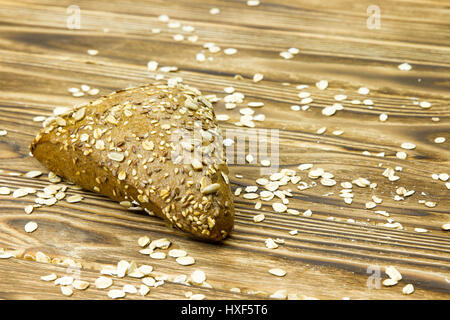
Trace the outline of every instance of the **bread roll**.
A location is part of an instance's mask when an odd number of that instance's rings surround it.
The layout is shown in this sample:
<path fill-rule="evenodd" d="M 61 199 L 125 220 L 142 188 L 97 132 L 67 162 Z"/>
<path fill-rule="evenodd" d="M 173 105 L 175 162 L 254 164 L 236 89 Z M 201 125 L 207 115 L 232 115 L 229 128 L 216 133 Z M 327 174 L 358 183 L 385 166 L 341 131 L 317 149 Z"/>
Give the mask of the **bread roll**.
<path fill-rule="evenodd" d="M 118 91 L 87 104 L 76 107 L 71 111 L 48 121 L 31 144 L 31 153 L 51 171 L 86 189 L 103 194 L 116 201 L 134 203 L 166 220 L 170 225 L 189 233 L 200 239 L 219 242 L 230 234 L 234 221 L 234 205 L 228 177 L 228 168 L 224 158 L 221 132 L 216 120 L 212 105 L 197 89 L 182 85 L 172 87 L 159 83 Z"/>

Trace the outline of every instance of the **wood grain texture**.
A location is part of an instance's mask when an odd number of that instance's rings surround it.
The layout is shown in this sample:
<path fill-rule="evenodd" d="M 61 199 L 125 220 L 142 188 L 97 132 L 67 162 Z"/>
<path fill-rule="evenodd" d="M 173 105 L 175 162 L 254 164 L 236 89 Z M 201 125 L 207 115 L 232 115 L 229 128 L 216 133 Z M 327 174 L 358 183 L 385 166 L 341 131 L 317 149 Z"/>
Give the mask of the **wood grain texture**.
<path fill-rule="evenodd" d="M 40 126 L 32 117 L 51 115 L 54 108 L 89 101 L 90 97 L 73 98 L 66 89 L 86 84 L 105 94 L 117 89 L 151 82 L 155 73 L 146 70 L 147 61 L 156 60 L 162 66 L 177 66 L 179 71 L 173 74 L 206 93 L 224 97 L 223 87 L 232 86 L 246 95 L 246 101 L 262 101 L 266 105 L 257 111 L 266 115 L 266 121 L 256 123 L 259 129 L 279 129 L 280 166 L 295 169 L 302 163 L 312 163 L 333 173 L 337 182 L 365 177 L 378 184 L 376 190 L 354 187 L 355 200 L 347 206 L 339 196 L 339 188 L 319 186 L 301 191 L 294 187 L 289 207 L 302 211 L 312 209 L 312 218 L 274 212 L 269 201 L 257 211 L 253 201 L 235 197 L 236 225 L 232 236 L 220 245 L 192 241 L 179 232 L 167 228 L 160 219 L 138 212 L 132 212 L 101 196 L 81 190 L 67 193 L 84 195 L 85 201 L 71 204 L 61 200 L 55 206 L 38 208 L 30 215 L 25 214 L 23 206 L 33 203 L 33 197 L 0 196 L 0 248 L 17 251 L 17 257 L 0 261 L 0 299 L 65 299 L 54 286 L 39 280 L 40 276 L 53 272 L 63 275 L 66 268 L 24 259 L 40 250 L 53 258 L 71 258 L 82 263 L 82 277 L 93 282 L 103 265 L 112 265 L 123 259 L 153 266 L 156 272 L 173 276 L 204 270 L 211 288 L 189 287 L 168 281 L 164 286 L 151 290 L 148 299 L 183 299 L 186 291 L 205 294 L 208 299 L 244 299 L 267 298 L 277 290 L 284 289 L 300 298 L 341 299 L 450 299 L 450 238 L 440 227 L 449 221 L 450 196 L 444 182 L 431 179 L 432 173 L 450 173 L 450 40 L 448 36 L 450 13 L 445 1 L 376 1 L 381 10 L 381 30 L 369 30 L 366 26 L 368 1 L 263 1 L 259 7 L 247 7 L 244 1 L 145 1 L 138 5 L 133 1 L 18 1 L 0 0 L 0 128 L 8 131 L 0 139 L 0 187 L 42 189 L 49 184 L 47 177 L 27 178 L 21 175 L 31 170 L 47 171 L 29 154 L 28 146 Z M 172 258 L 154 260 L 138 253 L 137 239 L 145 234 L 154 239 L 166 237 L 196 259 L 196 265 L 181 267 Z M 403 280 L 394 287 L 367 288 L 368 266 L 379 266 L 385 279 L 384 266 L 394 265 L 403 275 Z M 247 164 L 230 164 L 232 188 L 254 185 L 261 167 Z M 161 13 L 197 29 L 198 42 L 174 41 L 172 35 L 183 32 L 157 20 Z M 384 200 L 375 210 L 387 210 L 406 230 L 392 230 L 378 225 L 387 219 L 363 207 L 374 193 Z M 213 61 L 197 62 L 195 56 L 206 42 L 214 42 L 222 48 L 235 47 L 239 52 L 232 56 L 206 53 Z M 289 106 L 300 103 L 295 85 L 306 84 L 314 99 L 309 110 L 294 112 Z M 81 8 L 81 30 L 66 29 L 67 7 L 74 4 Z M 335 102 L 333 96 L 345 92 L 344 110 L 331 117 L 321 115 L 322 108 Z M 226 113 L 232 118 L 221 124 L 224 130 L 236 128 L 234 123 L 239 120 L 239 108 L 227 111 L 221 100 L 215 106 L 217 114 Z M 71 298 L 88 299 L 106 299 L 106 292 L 91 288 Z M 394 156 L 403 142 L 412 142 L 417 146 L 404 161 Z M 381 175 L 385 168 L 402 166 L 399 181 L 390 182 Z M 392 199 L 398 185 L 415 190 L 415 194 L 403 201 Z M 265 247 L 264 239 L 281 238 L 286 242 L 273 251 Z M 278 53 L 295 46 L 301 50 L 293 59 L 285 60 Z M 39 228 L 31 234 L 24 233 L 24 226 L 29 220 L 37 221 Z M 373 107 L 350 104 L 351 99 L 373 99 Z M 283 268 L 288 274 L 280 279 L 267 271 L 275 267 Z M 313 83 L 322 79 L 329 80 L 329 88 L 320 92 Z M 403 295 L 401 288 L 411 282 L 417 290 L 410 296 Z M 407 60 L 414 68 L 402 73 L 396 66 Z M 420 108 L 411 98 L 432 103 L 431 109 Z M 255 84 L 250 80 L 255 72 L 264 73 L 264 80 Z M 356 93 L 360 86 L 371 88 L 368 97 Z M 252 216 L 264 212 L 266 220 L 255 224 Z M 433 209 L 417 202 L 421 199 L 438 203 Z M 220 15 L 209 15 L 209 8 L 221 8 Z M 98 49 L 100 54 L 92 57 L 86 53 L 88 49 Z M 379 122 L 381 112 L 390 115 L 387 122 Z M 444 144 L 433 143 L 436 137 L 446 137 Z M 120 282 L 138 284 L 139 280 L 126 278 Z M 304 181 L 310 181 L 306 172 L 298 171 Z M 413 228 L 427 228 L 427 233 L 416 233 Z M 241 288 L 241 294 L 230 293 L 230 288 Z M 320 136 L 316 130 L 327 126 L 327 131 Z M 287 233 L 294 229 L 300 231 L 295 237 Z M 161 28 L 161 34 L 152 33 L 151 28 Z M 331 131 L 345 130 L 339 137 Z M 244 80 L 233 79 L 236 74 L 242 75 Z"/>

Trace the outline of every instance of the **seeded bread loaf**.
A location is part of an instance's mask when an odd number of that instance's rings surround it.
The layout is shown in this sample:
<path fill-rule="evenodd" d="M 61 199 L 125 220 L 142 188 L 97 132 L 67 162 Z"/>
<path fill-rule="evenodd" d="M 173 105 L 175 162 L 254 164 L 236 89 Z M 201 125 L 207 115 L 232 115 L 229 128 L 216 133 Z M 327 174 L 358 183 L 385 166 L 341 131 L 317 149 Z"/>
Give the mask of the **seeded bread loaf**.
<path fill-rule="evenodd" d="M 100 193 L 124 204 L 135 204 L 165 219 L 171 225 L 204 240 L 219 241 L 227 237 L 233 228 L 234 218 L 234 206 L 228 178 L 228 168 L 224 159 L 221 135 L 211 103 L 195 88 L 181 85 L 170 87 L 164 84 L 156 83 L 151 85 L 118 91 L 85 105 L 75 107 L 71 112 L 49 120 L 30 145 L 33 156 L 55 173 L 86 189 Z"/>

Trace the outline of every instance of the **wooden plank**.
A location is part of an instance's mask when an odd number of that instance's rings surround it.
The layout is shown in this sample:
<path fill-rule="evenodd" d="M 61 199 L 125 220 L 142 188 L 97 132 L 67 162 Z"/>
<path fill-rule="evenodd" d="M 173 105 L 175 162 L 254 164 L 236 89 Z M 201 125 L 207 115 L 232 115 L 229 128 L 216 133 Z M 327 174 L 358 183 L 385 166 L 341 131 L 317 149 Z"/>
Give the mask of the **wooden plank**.
<path fill-rule="evenodd" d="M 66 29 L 67 8 L 72 2 L 34 1 L 21 2 L 1 0 L 0 23 L 0 128 L 9 132 L 0 138 L 0 185 L 13 189 L 31 187 L 41 190 L 49 184 L 46 177 L 31 179 L 22 175 L 31 169 L 47 172 L 36 160 L 28 156 L 28 145 L 40 126 L 32 117 L 52 114 L 53 108 L 88 101 L 91 97 L 73 98 L 67 88 L 88 84 L 106 94 L 119 88 L 150 82 L 155 74 L 146 70 L 147 61 L 156 60 L 162 65 L 176 65 L 180 70 L 175 75 L 206 93 L 224 97 L 223 87 L 231 86 L 244 93 L 247 101 L 262 101 L 266 105 L 257 111 L 266 115 L 266 121 L 257 124 L 257 129 L 279 129 L 280 166 L 297 170 L 303 181 L 314 181 L 296 167 L 302 163 L 312 163 L 333 173 L 337 182 L 365 177 L 378 184 L 376 190 L 356 187 L 353 205 L 346 205 L 339 196 L 339 188 L 319 185 L 303 191 L 291 186 L 293 195 L 288 206 L 302 211 L 312 209 L 312 217 L 275 213 L 270 202 L 255 210 L 253 202 L 236 196 L 236 227 L 231 237 L 220 246 L 193 241 L 177 231 L 166 228 L 162 221 L 139 212 L 129 212 L 106 198 L 81 190 L 70 190 L 69 194 L 82 194 L 86 199 L 77 205 L 61 201 L 51 207 L 38 208 L 30 215 L 25 214 L 23 206 L 33 203 L 34 195 L 16 199 L 11 196 L 0 196 L 0 247 L 17 251 L 18 258 L 0 261 L 0 298 L 41 298 L 44 287 L 48 299 L 63 298 L 54 287 L 42 283 L 38 277 L 50 272 L 64 272 L 63 267 L 24 260 L 40 251 L 53 258 L 71 258 L 83 264 L 83 273 L 91 281 L 97 277 L 102 266 L 115 264 L 121 259 L 154 266 L 156 271 L 171 277 L 203 269 L 212 288 L 196 288 L 210 299 L 230 299 L 267 298 L 277 290 L 284 289 L 300 298 L 343 299 L 449 299 L 450 244 L 448 234 L 440 228 L 448 219 L 450 200 L 445 183 L 431 179 L 433 173 L 447 173 L 450 165 L 449 46 L 445 38 L 450 16 L 444 2 L 404 1 L 393 5 L 388 1 L 380 1 L 382 29 L 369 31 L 365 26 L 367 2 L 342 1 L 327 5 L 312 1 L 264 1 L 259 7 L 249 8 L 242 2 L 154 1 L 137 6 L 128 1 L 79 2 L 82 12 L 82 30 Z M 173 242 L 172 247 L 184 249 L 198 261 L 192 266 L 182 267 L 172 259 L 154 260 L 138 253 L 137 239 L 145 234 L 152 239 L 167 237 Z M 402 272 L 403 280 L 395 287 L 367 288 L 368 268 L 380 267 L 384 279 L 384 266 L 394 265 Z M 230 164 L 232 189 L 253 185 L 260 176 L 259 164 Z M 172 36 L 178 32 L 156 18 L 164 13 L 186 25 L 195 25 L 198 42 L 174 42 Z M 205 53 L 215 59 L 200 63 L 194 59 L 206 41 L 239 49 L 235 56 Z M 169 282 L 149 295 L 150 299 L 182 299 L 191 288 Z M 314 99 L 308 111 L 293 112 L 289 106 L 299 103 L 297 84 L 307 84 Z M 221 100 L 215 106 L 217 114 L 226 113 L 231 119 L 222 125 L 224 131 L 236 129 L 235 122 L 239 120 L 239 108 L 228 111 Z M 323 107 L 335 103 L 334 96 L 345 92 L 344 109 L 331 118 L 320 114 Z M 392 230 L 378 225 L 387 220 L 373 211 L 387 210 L 406 230 Z M 395 156 L 402 142 L 412 142 L 417 146 L 404 161 Z M 415 194 L 402 201 L 394 201 L 393 196 L 398 185 L 415 190 Z M 402 167 L 399 181 L 391 182 L 381 175 L 385 168 Z M 90 289 L 72 298 L 105 299 L 105 292 Z M 290 47 L 298 47 L 301 53 L 290 60 L 283 60 L 278 53 Z M 267 249 L 263 243 L 268 238 L 285 240 L 276 250 Z M 374 193 L 384 201 L 373 210 L 364 209 Z M 22 228 L 30 220 L 37 221 L 39 229 L 27 235 Z M 413 283 L 417 291 L 411 296 L 402 295 L 401 288 L 408 283 Z M 274 267 L 284 268 L 288 274 L 280 279 L 267 272 Z M 322 79 L 329 80 L 329 88 L 322 92 L 313 83 Z M 373 106 L 351 104 L 351 99 L 373 99 Z M 396 67 L 406 60 L 414 66 L 410 72 L 402 72 Z M 264 73 L 264 80 L 255 84 L 250 80 L 255 72 Z M 359 95 L 356 90 L 363 85 L 371 89 L 369 96 Z M 419 108 L 413 101 L 430 101 L 431 109 Z M 254 223 L 253 216 L 262 213 L 267 217 L 262 223 Z M 436 201 L 437 206 L 429 209 L 418 200 Z M 221 14 L 214 16 L 207 13 L 211 7 L 221 7 Z M 87 56 L 87 49 L 99 49 L 98 56 Z M 440 136 L 448 138 L 444 144 L 435 144 L 434 139 Z M 390 115 L 387 122 L 379 122 L 381 112 Z M 413 228 L 427 228 L 427 233 L 416 233 Z M 241 294 L 230 293 L 230 288 L 241 288 Z M 151 28 L 161 28 L 161 34 L 151 34 Z M 328 127 L 325 134 L 316 133 L 320 127 Z M 234 74 L 242 74 L 245 80 L 235 80 Z M 342 135 L 332 135 L 333 130 L 344 130 Z M 295 237 L 287 233 L 294 229 L 300 232 Z"/>

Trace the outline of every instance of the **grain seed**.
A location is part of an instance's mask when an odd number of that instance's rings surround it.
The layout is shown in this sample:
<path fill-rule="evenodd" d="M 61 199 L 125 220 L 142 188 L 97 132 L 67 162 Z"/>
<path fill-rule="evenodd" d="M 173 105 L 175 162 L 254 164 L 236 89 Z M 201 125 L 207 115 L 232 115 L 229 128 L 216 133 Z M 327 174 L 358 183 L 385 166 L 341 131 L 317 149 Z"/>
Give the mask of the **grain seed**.
<path fill-rule="evenodd" d="M 177 263 L 181 265 L 186 266 L 191 265 L 195 263 L 195 259 L 189 256 L 185 256 L 181 257 L 178 257 L 176 260 Z"/>
<path fill-rule="evenodd" d="M 74 196 L 70 196 L 66 198 L 66 201 L 70 203 L 74 203 L 79 202 L 83 200 L 83 197 L 80 195 L 72 195 Z"/>
<path fill-rule="evenodd" d="M 325 90 L 328 86 L 328 81 L 326 80 L 321 80 L 316 83 L 316 87 L 320 90 Z"/>
<path fill-rule="evenodd" d="M 27 233 L 31 233 L 35 231 L 38 227 L 38 224 L 36 222 L 32 221 L 28 222 L 24 227 L 24 228 Z"/>
<path fill-rule="evenodd" d="M 265 241 L 265 246 L 270 249 L 274 249 L 278 248 L 278 246 L 272 238 L 267 238 Z"/>
<path fill-rule="evenodd" d="M 40 171 L 32 171 L 28 172 L 24 175 L 29 178 L 34 178 L 38 177 L 42 175 L 42 172 Z"/>
<path fill-rule="evenodd" d="M 206 276 L 204 272 L 200 270 L 195 270 L 191 275 L 191 279 L 194 283 L 199 284 L 204 283 L 202 282 L 206 281 Z"/>
<path fill-rule="evenodd" d="M 368 88 L 364 87 L 360 87 L 358 90 L 358 94 L 365 95 L 367 95 L 368 94 L 370 90 Z"/>
<path fill-rule="evenodd" d="M 220 9 L 218 8 L 211 8 L 209 11 L 210 14 L 212 15 L 216 15 L 220 13 Z"/>
<path fill-rule="evenodd" d="M 281 203 L 277 202 L 275 203 L 273 203 L 272 206 L 275 212 L 282 213 L 286 211 L 287 210 L 287 206 Z"/>
<path fill-rule="evenodd" d="M 273 268 L 269 270 L 269 274 L 270 273 L 273 275 L 280 277 L 282 277 L 286 275 L 286 271 L 282 269 L 278 268 Z"/>
<path fill-rule="evenodd" d="M 169 256 L 175 258 L 184 257 L 188 254 L 187 253 L 185 250 L 177 249 L 173 249 L 168 252 L 168 254 Z"/>
<path fill-rule="evenodd" d="M 414 291 L 414 286 L 411 284 L 407 284 L 404 288 L 403 286 L 402 292 L 403 294 L 408 295 L 413 293 Z"/>
<path fill-rule="evenodd" d="M 16 198 L 20 198 L 25 196 L 29 194 L 28 193 L 24 188 L 22 188 L 15 190 L 13 193 L 13 197 Z"/>
<path fill-rule="evenodd" d="M 151 257 L 149 258 L 156 259 L 165 259 L 166 257 L 166 253 L 162 252 L 152 252 L 149 256 Z"/>
<path fill-rule="evenodd" d="M 32 205 L 29 205 L 25 206 L 24 210 L 26 214 L 31 214 L 33 212 L 34 206 Z"/>
<path fill-rule="evenodd" d="M 430 102 L 425 101 L 421 101 L 419 104 L 421 108 L 427 109 L 432 107 L 430 106 L 432 106 Z"/>
<path fill-rule="evenodd" d="M 326 116 L 331 116 L 335 114 L 336 112 L 336 110 L 335 106 L 328 106 L 323 109 L 322 110 L 322 114 Z"/>
<path fill-rule="evenodd" d="M 122 287 L 122 291 L 125 293 L 136 294 L 137 292 L 137 290 L 135 286 L 130 284 L 126 284 Z"/>
<path fill-rule="evenodd" d="M 403 63 L 399 65 L 398 64 L 398 69 L 402 71 L 410 71 L 412 69 L 411 65 L 405 62 L 406 63 Z"/>
<path fill-rule="evenodd" d="M 412 143 L 406 142 L 405 142 L 401 144 L 401 148 L 409 150 L 415 149 L 416 147 L 416 145 Z"/>
<path fill-rule="evenodd" d="M 223 52 L 225 53 L 223 54 L 229 55 L 233 55 L 237 53 L 237 49 L 233 48 L 226 48 Z"/>
<path fill-rule="evenodd" d="M 261 222 L 265 219 L 265 215 L 263 214 L 258 214 L 257 216 L 256 214 L 253 218 L 254 222 L 256 223 Z"/>
<path fill-rule="evenodd" d="M 402 276 L 398 270 L 393 266 L 389 266 L 385 268 L 385 272 L 391 279 L 396 281 L 397 282 L 401 280 L 402 280 Z"/>
<path fill-rule="evenodd" d="M 0 195 L 8 195 L 12 192 L 11 191 L 8 187 L 0 187 Z"/>
<path fill-rule="evenodd" d="M 112 152 L 108 153 L 108 158 L 114 161 L 120 162 L 124 160 L 124 153 L 118 152 Z"/>
<path fill-rule="evenodd" d="M 146 285 L 142 284 L 144 285 L 140 285 L 139 290 L 140 291 L 138 291 L 141 296 L 145 296 L 150 292 L 150 288 Z"/>
<path fill-rule="evenodd" d="M 97 278 L 94 283 L 96 287 L 96 288 L 101 289 L 105 289 L 109 287 L 113 284 L 113 280 L 112 279 L 107 277 L 102 276 L 98 278 Z"/>
<path fill-rule="evenodd" d="M 71 296 L 73 293 L 73 291 L 71 287 L 69 286 L 61 286 L 60 291 L 61 289 L 62 294 L 66 296 Z"/>
<path fill-rule="evenodd" d="M 78 290 L 86 290 L 89 286 L 90 285 L 89 282 L 76 279 L 76 280 L 73 281 L 72 286 L 74 288 Z"/>
<path fill-rule="evenodd" d="M 152 287 L 154 286 L 156 282 L 154 278 L 152 277 L 146 277 L 142 279 L 142 282 L 147 286 Z"/>
<path fill-rule="evenodd" d="M 44 281 L 48 282 L 56 280 L 57 278 L 56 274 L 53 273 L 48 275 L 42 276 L 39 278 L 43 281 Z"/>
<path fill-rule="evenodd" d="M 386 279 L 382 282 L 384 286 L 393 286 L 397 284 L 399 282 L 393 279 L 389 278 L 387 279 Z"/>
<path fill-rule="evenodd" d="M 263 74 L 259 73 L 255 73 L 253 77 L 253 82 L 257 83 L 258 82 L 262 80 L 263 80 L 264 76 Z"/>
<path fill-rule="evenodd" d="M 190 300 L 203 300 L 207 297 L 203 294 L 194 294 L 190 296 Z"/>
<path fill-rule="evenodd" d="M 122 290 L 117 289 L 113 289 L 108 292 L 108 297 L 110 297 L 112 299 L 116 299 L 125 297 L 125 292 Z"/>
<path fill-rule="evenodd" d="M 148 245 L 150 241 L 150 238 L 147 236 L 143 236 L 138 239 L 138 245 L 142 247 L 144 247 Z"/>

